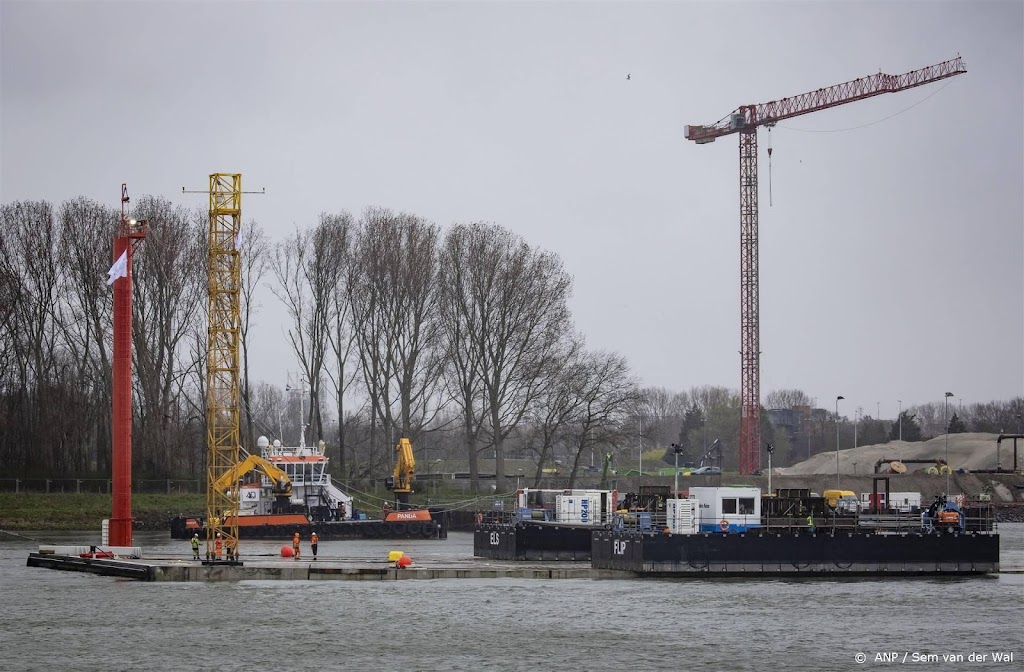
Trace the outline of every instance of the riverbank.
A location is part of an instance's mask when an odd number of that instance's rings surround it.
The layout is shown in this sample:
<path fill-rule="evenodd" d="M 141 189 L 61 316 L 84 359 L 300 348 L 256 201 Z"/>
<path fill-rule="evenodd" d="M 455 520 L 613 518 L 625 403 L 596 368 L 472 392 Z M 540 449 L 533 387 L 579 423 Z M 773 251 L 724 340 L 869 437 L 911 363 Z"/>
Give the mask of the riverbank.
<path fill-rule="evenodd" d="M 16 531 L 23 530 L 84 530 L 99 529 L 103 519 L 111 516 L 111 498 L 109 494 L 86 493 L 0 493 L 0 529 Z M 185 494 L 135 494 L 132 498 L 132 508 L 135 521 L 133 526 L 134 530 L 169 530 L 169 520 L 176 515 L 205 510 L 205 495 Z"/>
<path fill-rule="evenodd" d="M 0 530 L 20 531 L 25 530 L 80 530 L 99 529 L 102 520 L 111 516 L 111 495 L 94 493 L 0 493 Z M 134 494 L 132 500 L 135 530 L 167 531 L 174 516 L 205 511 L 205 496 L 198 494 Z M 1013 501 L 998 501 L 999 497 L 993 497 L 997 522 L 1024 522 L 1024 503 Z M 819 477 L 775 477 L 773 487 L 806 487 L 821 488 L 827 484 Z M 915 490 L 911 485 L 923 490 L 936 479 L 927 476 L 926 483 L 893 483 L 892 491 Z M 870 491 L 870 477 L 850 478 L 850 489 L 863 488 Z M 767 477 L 744 477 L 748 484 L 767 489 Z M 726 476 L 722 485 L 739 478 Z M 1013 493 L 1019 492 L 1018 484 L 1013 484 Z M 619 483 L 619 491 L 624 492 L 622 486 L 631 484 Z M 697 484 L 686 479 L 686 486 Z M 700 485 L 719 485 L 702 481 Z M 479 503 L 485 506 L 490 502 L 485 500 Z M 922 501 L 927 501 L 923 492 Z"/>

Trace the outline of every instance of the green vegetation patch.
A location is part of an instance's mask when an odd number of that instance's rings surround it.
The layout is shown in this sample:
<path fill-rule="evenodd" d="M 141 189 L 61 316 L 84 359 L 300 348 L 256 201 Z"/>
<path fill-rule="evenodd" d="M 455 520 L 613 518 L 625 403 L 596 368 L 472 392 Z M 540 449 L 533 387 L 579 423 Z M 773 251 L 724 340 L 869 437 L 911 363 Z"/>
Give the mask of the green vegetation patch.
<path fill-rule="evenodd" d="M 80 494 L 0 493 L 0 529 L 13 530 L 78 530 L 99 528 L 103 519 L 111 516 L 111 496 L 106 494 L 84 493 Z M 205 496 L 192 494 L 139 494 L 132 497 L 132 506 L 136 529 L 167 529 L 171 517 L 180 514 L 203 512 L 205 508 Z"/>

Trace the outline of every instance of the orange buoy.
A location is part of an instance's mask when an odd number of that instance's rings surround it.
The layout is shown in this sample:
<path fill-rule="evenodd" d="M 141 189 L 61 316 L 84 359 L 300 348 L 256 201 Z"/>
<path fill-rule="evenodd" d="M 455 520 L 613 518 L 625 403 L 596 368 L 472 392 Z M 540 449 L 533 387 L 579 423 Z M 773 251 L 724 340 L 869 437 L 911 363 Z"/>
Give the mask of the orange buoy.
<path fill-rule="evenodd" d="M 403 555 L 402 557 L 398 558 L 396 562 L 396 566 L 400 568 L 404 568 L 409 566 L 412 564 L 412 560 L 407 556 Z"/>
<path fill-rule="evenodd" d="M 283 545 L 280 550 L 281 557 L 288 558 L 293 557 L 294 553 L 293 548 L 287 545 Z"/>

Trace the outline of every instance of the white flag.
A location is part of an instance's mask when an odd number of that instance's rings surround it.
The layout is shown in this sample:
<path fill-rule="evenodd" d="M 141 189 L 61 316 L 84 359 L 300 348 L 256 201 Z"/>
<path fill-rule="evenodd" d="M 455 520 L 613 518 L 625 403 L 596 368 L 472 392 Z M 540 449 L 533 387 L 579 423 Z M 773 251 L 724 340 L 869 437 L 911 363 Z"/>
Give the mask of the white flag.
<path fill-rule="evenodd" d="M 235 249 L 239 251 L 241 250 L 243 242 L 242 228 L 241 225 L 235 237 Z"/>
<path fill-rule="evenodd" d="M 108 276 L 107 285 L 111 285 L 119 278 L 127 276 L 127 252 L 125 249 L 108 271 Z"/>

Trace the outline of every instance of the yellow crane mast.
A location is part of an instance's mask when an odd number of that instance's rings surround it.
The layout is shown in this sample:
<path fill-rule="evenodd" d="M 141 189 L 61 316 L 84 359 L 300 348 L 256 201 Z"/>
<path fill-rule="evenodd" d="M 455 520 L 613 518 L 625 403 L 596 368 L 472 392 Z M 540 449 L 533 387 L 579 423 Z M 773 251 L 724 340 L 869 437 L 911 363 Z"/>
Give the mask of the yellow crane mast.
<path fill-rule="evenodd" d="M 232 516 L 228 526 L 226 513 L 239 509 L 239 489 L 222 490 L 215 486 L 239 463 L 240 434 L 239 429 L 240 408 L 239 357 L 241 264 L 239 245 L 239 234 L 241 223 L 241 174 L 218 173 L 209 175 L 208 325 L 207 360 L 207 442 L 206 541 L 208 561 L 213 558 L 216 536 L 220 535 L 225 548 L 239 549 L 237 516 Z"/>

